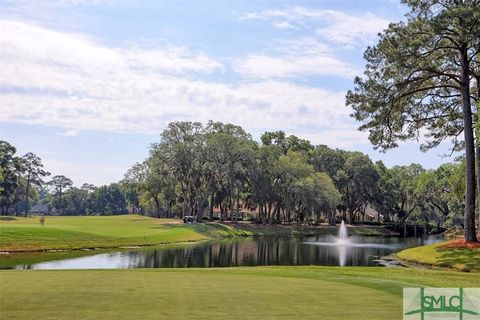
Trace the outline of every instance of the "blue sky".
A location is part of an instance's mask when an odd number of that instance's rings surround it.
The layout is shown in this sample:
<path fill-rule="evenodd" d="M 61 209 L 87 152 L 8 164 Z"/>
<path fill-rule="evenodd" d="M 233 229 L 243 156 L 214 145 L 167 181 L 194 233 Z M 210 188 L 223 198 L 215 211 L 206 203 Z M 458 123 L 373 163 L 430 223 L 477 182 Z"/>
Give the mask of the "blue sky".
<path fill-rule="evenodd" d="M 103 184 L 119 180 L 130 166 L 146 157 L 150 143 L 158 141 L 160 133 L 169 122 L 177 120 L 202 121 L 214 120 L 240 124 L 257 139 L 265 130 L 282 130 L 319 144 L 366 152 L 374 160 L 383 160 L 388 166 L 416 162 L 430 168 L 453 159 L 440 156 L 448 151 L 448 144 L 426 154 L 419 151 L 416 142 L 402 144 L 400 148 L 382 154 L 372 149 L 365 134 L 356 130 L 358 124 L 349 117 L 350 111 L 344 104 L 345 91 L 352 88 L 353 77 L 363 71 L 363 50 L 375 41 L 376 35 L 391 22 L 402 20 L 406 9 L 395 0 L 341 1 L 125 1 L 106 0 L 10 1 L 0 0 L 0 137 L 16 146 L 20 154 L 30 151 L 41 156 L 47 169 L 54 174 L 64 174 L 72 178 L 77 186 L 85 182 Z"/>

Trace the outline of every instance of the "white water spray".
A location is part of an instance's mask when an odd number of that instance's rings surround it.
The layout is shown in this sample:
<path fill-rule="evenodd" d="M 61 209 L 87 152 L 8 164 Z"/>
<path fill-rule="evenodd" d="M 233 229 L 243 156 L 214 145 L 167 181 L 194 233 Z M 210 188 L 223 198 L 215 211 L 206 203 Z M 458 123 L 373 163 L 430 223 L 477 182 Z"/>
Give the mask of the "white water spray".
<path fill-rule="evenodd" d="M 345 224 L 343 220 L 342 220 L 339 231 L 338 232 L 338 238 L 337 242 L 341 244 L 344 244 L 348 242 L 347 238 L 348 238 L 347 230 Z"/>

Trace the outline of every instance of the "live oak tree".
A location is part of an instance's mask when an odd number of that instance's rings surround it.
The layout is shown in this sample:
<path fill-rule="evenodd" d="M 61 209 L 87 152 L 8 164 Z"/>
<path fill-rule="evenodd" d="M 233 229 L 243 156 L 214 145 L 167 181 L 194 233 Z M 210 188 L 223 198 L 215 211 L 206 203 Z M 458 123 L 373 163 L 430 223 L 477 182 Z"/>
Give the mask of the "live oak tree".
<path fill-rule="evenodd" d="M 365 217 L 365 212 L 368 205 L 374 203 L 374 196 L 378 191 L 378 187 L 379 175 L 374 165 L 367 155 L 365 155 L 359 152 L 348 152 L 343 169 L 337 173 L 342 186 L 340 190 L 343 196 L 342 199 L 343 204 L 349 216 L 350 223 L 353 224 L 355 216 L 361 216 Z"/>
<path fill-rule="evenodd" d="M 244 131 L 241 127 L 234 125 L 210 121 L 205 128 L 205 139 L 206 143 L 205 147 L 208 151 L 210 158 L 208 169 L 213 175 L 209 191 L 210 199 L 210 216 L 213 212 L 213 206 L 215 198 L 220 203 L 221 207 L 223 202 L 233 216 L 232 222 L 236 223 L 240 209 L 240 201 L 243 193 L 246 191 L 248 183 L 250 170 L 249 169 L 254 163 L 254 153 L 256 145 L 249 134 Z M 216 197 L 215 194 L 220 195 Z"/>
<path fill-rule="evenodd" d="M 41 158 L 34 154 L 30 152 L 22 156 L 23 176 L 25 183 L 25 204 L 24 215 L 26 216 L 29 209 L 29 201 L 30 197 L 31 187 L 34 186 L 40 187 L 43 183 L 43 178 L 51 174 L 43 169 L 43 165 L 41 161 Z"/>
<path fill-rule="evenodd" d="M 391 181 L 396 191 L 396 203 L 394 210 L 395 217 L 397 221 L 406 222 L 413 216 L 416 214 L 422 202 L 421 195 L 417 186 L 419 177 L 426 171 L 420 164 L 413 163 L 407 166 L 395 166 L 390 169 Z"/>
<path fill-rule="evenodd" d="M 410 139 L 419 139 L 423 132 L 426 140 L 420 147 L 425 150 L 438 146 L 443 140 L 452 139 L 454 151 L 465 150 L 465 174 L 466 178 L 464 219 L 465 241 L 476 241 L 475 222 L 475 162 L 474 117 L 476 111 L 472 103 L 476 98 L 471 89 L 479 78 L 480 22 L 480 0 L 402 0 L 411 8 L 407 22 L 392 23 L 380 36 L 378 44 L 367 49 L 364 56 L 367 61 L 364 77 L 355 79 L 355 90 L 347 92 L 346 103 L 354 109 L 353 116 L 362 123 L 361 130 L 370 131 L 369 139 L 377 148 L 386 149 L 397 147 L 399 141 Z M 458 137 L 463 133 L 463 139 Z"/>
<path fill-rule="evenodd" d="M 325 172 L 315 172 L 307 177 L 297 180 L 293 183 L 292 194 L 297 210 L 302 210 L 302 217 L 304 216 L 311 221 L 315 220 L 319 222 L 322 212 L 325 216 L 330 221 L 335 221 L 335 212 L 340 200 L 340 194 L 334 185 L 331 178 Z"/>

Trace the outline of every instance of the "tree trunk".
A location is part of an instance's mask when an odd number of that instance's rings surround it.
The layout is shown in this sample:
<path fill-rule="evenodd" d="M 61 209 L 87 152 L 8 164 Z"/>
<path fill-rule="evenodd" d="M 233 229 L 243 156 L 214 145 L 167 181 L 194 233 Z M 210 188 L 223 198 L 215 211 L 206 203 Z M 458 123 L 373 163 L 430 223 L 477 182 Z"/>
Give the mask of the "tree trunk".
<path fill-rule="evenodd" d="M 480 143 L 478 134 L 477 132 L 476 149 L 475 147 L 476 155 L 476 178 L 477 198 L 477 219 L 477 224 L 476 231 L 480 230 Z M 476 130 L 479 131 L 480 131 L 480 130 Z"/>
<path fill-rule="evenodd" d="M 210 202 L 209 220 L 209 221 L 213 221 L 213 217 L 214 201 L 214 192 L 212 192 Z"/>
<path fill-rule="evenodd" d="M 259 204 L 258 211 L 258 222 L 260 222 L 261 217 L 262 219 L 263 213 L 263 204 Z"/>
<path fill-rule="evenodd" d="M 270 216 L 272 204 L 270 201 L 268 204 L 268 208 L 266 205 L 265 212 L 265 218 L 263 222 L 263 224 L 267 225 L 270 219 Z"/>
<path fill-rule="evenodd" d="M 348 212 L 349 218 L 349 224 L 353 225 L 354 223 L 354 212 L 353 210 L 349 208 Z"/>
<path fill-rule="evenodd" d="M 479 202 L 477 205 L 477 231 L 480 231 L 480 76 L 476 77 L 477 93 L 477 109 L 476 107 L 477 112 L 476 117 L 477 115 L 477 121 L 476 125 L 474 129 L 476 138 L 476 167 L 477 171 L 476 173 L 477 181 L 476 179 L 477 185 L 477 202 Z M 480 53 L 478 53 L 478 61 L 480 64 Z M 478 49 L 480 51 L 480 45 Z"/>
<path fill-rule="evenodd" d="M 59 202 L 60 208 L 60 215 L 63 215 L 63 204 L 62 197 L 62 193 L 60 190 L 59 196 L 59 200 L 60 204 Z"/>
<path fill-rule="evenodd" d="M 475 198 L 476 194 L 475 185 L 475 144 L 473 135 L 470 91 L 469 74 L 469 64 L 466 46 L 461 53 L 461 84 L 460 89 L 462 97 L 463 120 L 464 128 L 465 156 L 466 166 L 466 170 L 465 174 L 466 178 L 465 208 L 464 215 L 464 237 L 465 241 L 477 241 L 475 229 Z"/>
<path fill-rule="evenodd" d="M 202 223 L 203 221 L 204 206 L 204 202 L 202 201 L 198 201 L 197 205 L 196 220 L 198 223 Z"/>
<path fill-rule="evenodd" d="M 27 217 L 29 202 L 28 203 L 29 197 L 29 188 L 30 182 L 27 178 L 26 190 L 25 201 L 25 205 L 24 216 Z"/>
<path fill-rule="evenodd" d="M 240 209 L 240 192 L 241 191 L 237 190 L 236 204 L 236 208 L 233 221 L 234 224 L 237 224 L 238 220 L 238 217 Z"/>
<path fill-rule="evenodd" d="M 334 226 L 336 225 L 335 217 L 336 211 L 335 209 L 332 209 L 329 214 L 329 225 Z"/>

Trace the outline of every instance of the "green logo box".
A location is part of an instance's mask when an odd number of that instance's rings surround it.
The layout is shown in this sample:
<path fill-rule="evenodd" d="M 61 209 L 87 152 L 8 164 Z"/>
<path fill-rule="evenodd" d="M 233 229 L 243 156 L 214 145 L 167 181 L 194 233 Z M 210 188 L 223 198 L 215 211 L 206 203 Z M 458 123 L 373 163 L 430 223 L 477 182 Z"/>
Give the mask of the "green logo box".
<path fill-rule="evenodd" d="M 480 320 L 480 288 L 403 288 L 403 320 L 422 320 L 445 319 L 452 320 L 456 319 L 463 320 Z"/>

